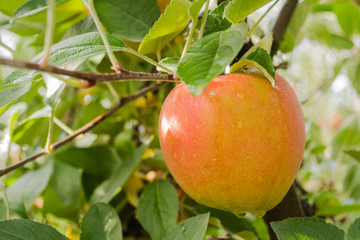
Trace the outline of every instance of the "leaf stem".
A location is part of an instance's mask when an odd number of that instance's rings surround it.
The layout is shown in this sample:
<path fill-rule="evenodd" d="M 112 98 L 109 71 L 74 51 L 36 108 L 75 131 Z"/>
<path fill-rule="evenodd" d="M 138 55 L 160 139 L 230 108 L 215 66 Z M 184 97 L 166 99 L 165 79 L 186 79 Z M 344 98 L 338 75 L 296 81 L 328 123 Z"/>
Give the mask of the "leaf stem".
<path fill-rule="evenodd" d="M 196 29 L 196 27 L 198 20 L 198 15 L 196 18 L 192 18 L 192 25 L 186 42 L 180 59 L 182 59 L 187 52 L 190 46 L 191 41 L 192 43 L 194 33 Z"/>
<path fill-rule="evenodd" d="M 263 19 L 270 11 L 279 1 L 280 0 L 276 0 L 267 10 L 259 19 L 249 31 L 247 35 L 248 38 L 254 30 L 259 24 Z"/>
<path fill-rule="evenodd" d="M 4 184 L 3 190 L 4 198 L 5 201 L 4 201 L 6 209 L 6 219 L 9 220 L 11 219 L 10 208 L 10 206 L 6 190 L 5 183 Z M 5 182 L 5 176 L 3 181 Z"/>
<path fill-rule="evenodd" d="M 70 135 L 74 133 L 74 131 L 63 122 L 61 120 L 54 116 L 54 118 L 53 119 L 55 124 L 62 129 L 62 130 Z"/>
<path fill-rule="evenodd" d="M 118 73 L 122 71 L 127 71 L 123 69 L 122 69 L 115 56 L 111 48 L 102 26 L 100 19 L 99 19 L 94 6 L 94 2 L 93 0 L 89 0 L 89 5 L 85 4 L 88 8 L 97 28 L 102 39 L 108 55 L 111 62 L 115 71 Z"/>
<path fill-rule="evenodd" d="M 46 68 L 48 65 L 48 61 L 50 56 L 50 52 L 51 46 L 53 43 L 54 36 L 55 20 L 55 0 L 48 0 L 49 7 L 47 10 L 46 30 L 45 35 L 44 52 L 44 56 L 41 63 L 42 67 Z"/>
<path fill-rule="evenodd" d="M 12 49 L 8 46 L 2 42 L 0 40 L 0 46 L 4 48 L 8 51 L 14 55 L 12 56 L 15 56 L 20 59 L 21 59 L 21 58 L 20 54 Z"/>
<path fill-rule="evenodd" d="M 110 92 L 115 98 L 116 99 L 120 99 L 120 96 L 119 95 L 111 83 L 107 82 L 106 81 L 106 86 L 108 87 Z"/>
<path fill-rule="evenodd" d="M 55 105 L 51 110 L 51 114 L 49 120 L 49 128 L 48 132 L 47 139 L 45 146 L 45 151 L 46 149 L 47 153 L 51 153 L 53 151 L 51 147 L 52 140 L 53 134 L 54 119 L 55 115 L 56 103 Z"/>
<path fill-rule="evenodd" d="M 205 27 L 206 22 L 208 14 L 208 12 L 209 4 L 210 0 L 207 0 L 204 11 L 204 14 L 202 20 L 201 27 L 199 32 L 198 39 L 200 39 L 203 35 L 203 34 Z"/>

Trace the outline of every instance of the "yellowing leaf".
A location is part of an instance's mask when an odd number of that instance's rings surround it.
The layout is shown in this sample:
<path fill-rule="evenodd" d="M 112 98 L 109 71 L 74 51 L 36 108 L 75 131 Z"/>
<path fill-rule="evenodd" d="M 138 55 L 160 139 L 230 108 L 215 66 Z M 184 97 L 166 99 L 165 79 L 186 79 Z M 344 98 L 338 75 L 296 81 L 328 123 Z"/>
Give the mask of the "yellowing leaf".
<path fill-rule="evenodd" d="M 137 207 L 139 200 L 138 192 L 142 189 L 144 185 L 140 178 L 135 176 L 133 176 L 125 184 L 123 189 L 126 194 L 126 197 L 128 201 L 132 206 Z"/>
<path fill-rule="evenodd" d="M 143 97 L 136 99 L 134 102 L 134 106 L 140 108 L 144 109 L 146 106 L 146 98 L 144 97 Z"/>

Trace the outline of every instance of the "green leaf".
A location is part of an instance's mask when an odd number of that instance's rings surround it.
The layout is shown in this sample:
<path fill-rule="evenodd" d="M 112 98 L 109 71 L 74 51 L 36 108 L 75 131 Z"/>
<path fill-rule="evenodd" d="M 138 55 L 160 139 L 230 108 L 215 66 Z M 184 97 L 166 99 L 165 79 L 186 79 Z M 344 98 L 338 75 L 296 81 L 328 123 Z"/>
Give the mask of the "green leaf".
<path fill-rule="evenodd" d="M 355 159 L 360 162 L 360 150 L 356 149 L 351 149 L 347 150 L 344 150 L 345 154 L 346 153 Z"/>
<path fill-rule="evenodd" d="M 339 23 L 341 27 L 347 34 L 351 34 L 360 33 L 360 8 L 358 7 L 353 3 L 349 1 L 340 1 L 342 2 L 335 3 L 333 6 L 333 11 L 337 17 Z"/>
<path fill-rule="evenodd" d="M 160 15 L 159 7 L 156 0 L 139 0 L 135 1 L 123 0 L 94 0 L 94 5 L 97 13 L 102 23 L 108 31 L 109 33 L 118 35 L 123 38 L 132 41 L 141 41 L 148 32 L 155 22 Z"/>
<path fill-rule="evenodd" d="M 191 3 L 187 0 L 172 0 L 167 7 L 164 12 L 155 23 L 148 33 L 144 38 L 139 47 L 139 52 L 143 54 L 155 53 L 159 51 L 172 39 L 185 28 L 190 20 L 188 13 Z"/>
<path fill-rule="evenodd" d="M 176 191 L 174 187 L 168 182 L 163 180 L 159 180 L 147 185 L 144 190 L 140 197 L 137 210 L 137 214 L 140 222 L 146 231 L 147 230 L 153 240 L 160 240 L 175 226 L 178 210 L 178 201 Z"/>
<path fill-rule="evenodd" d="M 16 127 L 14 132 L 13 141 L 19 144 L 29 144 L 29 145 L 34 143 L 35 138 L 41 138 L 42 134 L 42 133 L 47 131 L 48 119 L 50 117 L 51 111 L 51 107 L 47 106 L 35 112 L 34 112 L 28 117 L 20 122 L 17 127 Z"/>
<path fill-rule="evenodd" d="M 227 29 L 231 26 L 231 22 L 226 19 L 223 15 L 225 8 L 229 2 L 230 1 L 224 1 L 208 15 L 205 26 L 203 36 L 205 36 L 212 33 L 220 31 L 223 31 Z"/>
<path fill-rule="evenodd" d="M 49 64 L 57 66 L 62 66 L 71 63 L 75 61 L 93 56 L 102 53 L 106 53 L 106 50 L 100 35 L 99 33 L 85 33 L 62 41 L 56 44 L 51 47 L 51 54 L 49 58 Z M 114 36 L 108 34 L 107 37 L 112 51 L 125 51 L 129 49 L 121 39 Z M 43 55 L 44 54 L 40 54 L 34 59 L 40 61 Z"/>
<path fill-rule="evenodd" d="M 99 54 L 106 53 L 106 50 L 99 33 L 85 33 L 87 34 L 78 35 L 55 44 L 51 48 L 51 54 L 49 58 L 49 64 L 56 66 L 63 66 L 74 62 L 79 60 L 83 60 L 95 55 Z M 39 73 L 35 71 L 16 71 L 9 75 L 0 86 L 5 85 L 15 84 L 28 81 L 35 77 Z M 116 37 L 109 35 L 107 35 L 112 51 L 125 51 L 129 49 L 122 40 Z M 36 62 L 40 62 L 43 56 L 43 53 L 40 53 L 31 61 Z"/>
<path fill-rule="evenodd" d="M 5 15 L 9 16 L 13 15 L 14 12 L 22 5 L 29 0 L 12 0 L 10 5 L 9 2 L 5 1 L 0 1 L 0 12 L 5 14 Z"/>
<path fill-rule="evenodd" d="M 180 62 L 177 74 L 187 85 L 193 95 L 197 95 L 200 94 L 210 81 L 224 71 L 225 67 L 231 62 L 238 53 L 243 45 L 248 28 L 245 23 L 241 23 L 235 25 L 228 29 L 222 32 L 216 32 L 206 36 L 195 42 L 193 44 Z"/>
<path fill-rule="evenodd" d="M 209 212 L 211 217 L 214 218 L 218 219 L 221 223 L 222 228 L 229 232 L 230 233 L 236 233 L 242 231 L 250 231 L 256 233 L 256 231 L 253 225 L 253 221 L 248 218 L 240 218 L 236 216 L 231 212 L 212 208 L 201 205 L 197 203 L 193 200 L 188 198 L 187 200 L 186 198 L 185 204 L 189 207 L 190 211 L 190 213 L 195 212 L 200 214 L 204 214 L 208 212 Z"/>
<path fill-rule="evenodd" d="M 21 215 L 26 216 L 27 209 L 30 209 L 34 201 L 44 190 L 48 184 L 51 175 L 53 171 L 53 163 L 49 163 L 38 170 L 27 173 L 21 177 L 17 179 L 14 183 L 7 188 L 7 194 L 11 209 Z"/>
<path fill-rule="evenodd" d="M 209 219 L 209 213 L 205 213 L 207 214 L 202 214 L 192 218 L 186 220 L 177 225 L 176 227 L 167 234 L 163 240 L 202 240 L 205 234 L 207 227 Z"/>
<path fill-rule="evenodd" d="M 271 226 L 275 232 L 279 240 L 344 240 L 344 232 L 340 229 L 333 225 L 325 222 L 325 220 L 317 218 L 292 218 L 277 222 L 272 222 Z"/>
<path fill-rule="evenodd" d="M 17 19 L 31 16 L 48 8 L 49 7 L 48 2 L 47 0 L 30 0 L 24 4 L 16 10 L 12 17 L 12 19 Z M 68 0 L 56 0 L 56 4 L 67 1 Z"/>
<path fill-rule="evenodd" d="M 349 49 L 353 48 L 354 45 L 351 39 L 346 38 L 348 37 L 339 36 L 341 35 L 332 34 L 330 33 L 327 40 L 327 44 L 331 47 L 338 49 Z"/>
<path fill-rule="evenodd" d="M 65 205 L 61 199 L 60 200 L 59 196 L 51 185 L 49 185 L 42 194 L 43 204 L 43 206 L 41 210 L 42 214 L 47 215 L 52 214 L 62 218 L 69 218 L 70 220 L 77 221 L 79 220 L 79 211 L 83 209 L 79 208 L 79 204 L 71 205 Z"/>
<path fill-rule="evenodd" d="M 245 60 L 241 60 L 237 63 L 233 64 L 230 70 L 231 73 L 238 72 L 243 69 L 249 66 L 251 66 L 255 67 L 269 80 L 274 88 L 276 84 L 275 79 L 275 69 L 272 63 L 271 57 L 270 56 L 268 52 L 262 48 L 258 47 L 255 52 L 251 53 Z"/>
<path fill-rule="evenodd" d="M 241 58 L 242 59 L 247 59 L 249 55 L 257 51 L 263 51 L 258 48 L 260 48 L 264 49 L 268 54 L 269 55 L 270 53 L 273 41 L 273 33 L 271 32 L 265 36 L 258 42 L 247 51 Z M 268 59 L 268 58 L 266 55 L 265 58 Z M 265 53 L 261 53 L 263 54 L 265 55 Z M 259 57 L 261 57 L 260 55 Z"/>
<path fill-rule="evenodd" d="M 91 32 L 97 32 L 97 29 L 95 24 L 91 16 L 90 16 L 75 24 L 67 30 L 68 31 L 64 34 L 63 39 L 65 39 L 79 35 Z"/>
<path fill-rule="evenodd" d="M 99 33 L 87 33 L 70 38 L 69 38 L 52 46 L 49 61 L 50 64 L 56 66 L 63 66 L 80 60 L 84 60 L 92 56 L 103 53 L 107 53 Z M 11 73 L 0 85 L 1 89 L 0 94 L 0 108 L 1 108 L 17 99 L 28 91 L 31 85 L 28 82 L 38 75 L 39 73 L 35 71 L 26 71 L 21 70 Z M 108 35 L 109 42 L 113 51 L 126 51 L 128 48 L 121 39 Z M 33 58 L 33 62 L 40 62 L 43 55 L 42 53 Z M 4 86 L 8 85 L 14 85 L 5 89 Z M 15 85 L 15 84 L 24 83 L 21 85 Z"/>
<path fill-rule="evenodd" d="M 279 49 L 284 53 L 286 53 L 292 51 L 294 47 L 300 43 L 304 35 L 305 34 L 301 34 L 302 32 L 302 28 L 304 25 L 308 16 L 312 11 L 316 5 L 319 1 L 320 0 L 304 0 L 297 6 L 293 15 L 290 21 L 289 26 L 286 31 L 284 38 L 280 45 Z"/>
<path fill-rule="evenodd" d="M 314 22 L 310 27 L 309 31 L 309 35 L 311 39 L 315 40 L 334 48 L 339 49 L 349 49 L 353 47 L 353 43 L 350 38 L 332 33 L 330 29 L 325 25 L 319 22 Z"/>
<path fill-rule="evenodd" d="M 145 151 L 148 146 L 144 145 L 135 150 L 134 152 L 129 158 L 124 161 L 118 166 L 116 167 L 110 177 L 103 182 L 95 189 L 93 194 L 90 200 L 91 203 L 102 202 L 108 202 L 120 191 L 122 187 L 126 182 L 132 174 L 140 162 Z"/>
<path fill-rule="evenodd" d="M 5 108 L 11 104 L 15 103 L 15 101 L 23 95 L 30 89 L 31 85 L 31 83 L 22 83 L 24 84 L 14 85 L 16 86 L 11 86 L 0 88 L 0 109 Z"/>
<path fill-rule="evenodd" d="M 52 227 L 48 225 L 42 224 L 29 220 L 19 219 L 14 220 L 2 221 L 0 223 L 0 239 L 13 240 L 70 240 L 62 235 Z"/>
<path fill-rule="evenodd" d="M 179 63 L 180 58 L 178 57 L 169 57 L 162 59 L 159 63 L 165 67 L 173 71 L 174 72 L 176 71 Z M 163 69 L 159 67 L 157 67 L 157 71 L 163 71 Z"/>
<path fill-rule="evenodd" d="M 253 1 L 245 0 L 232 0 L 226 7 L 224 13 L 225 17 L 235 24 L 242 20 L 251 13 L 253 12 L 267 3 L 271 1 L 272 0 L 251 0 Z"/>
<path fill-rule="evenodd" d="M 51 181 L 52 186 L 61 200 L 65 205 L 75 205 L 79 198 L 81 190 L 81 174 L 79 170 L 66 164 L 59 161 L 54 161 L 54 170 L 53 175 Z"/>
<path fill-rule="evenodd" d="M 358 121 L 354 120 L 349 122 L 340 129 L 333 138 L 332 141 L 332 155 L 335 159 L 342 150 L 357 149 L 360 145 L 360 127 L 358 123 Z"/>
<path fill-rule="evenodd" d="M 348 64 L 348 75 L 352 84 L 352 85 L 358 94 L 360 95 L 360 56 L 358 55 L 357 55 L 350 59 L 350 60 Z"/>
<path fill-rule="evenodd" d="M 333 206 L 319 207 L 320 208 L 316 211 L 316 215 L 319 216 L 334 216 L 346 213 L 355 212 L 359 212 L 360 210 L 360 204 L 353 204 L 349 205 L 337 205 Z"/>
<path fill-rule="evenodd" d="M 295 39 L 292 34 L 289 33 L 289 31 L 286 31 L 283 39 L 281 43 L 280 42 L 279 50 L 283 53 L 288 53 L 292 51 L 294 49 L 295 45 Z"/>
<path fill-rule="evenodd" d="M 360 239 L 360 218 L 357 218 L 350 226 L 347 231 L 346 235 L 345 240 L 356 240 Z"/>
<path fill-rule="evenodd" d="M 68 164 L 74 167 L 82 169 L 87 173 L 93 176 L 98 176 L 104 178 L 108 176 L 113 172 L 115 167 L 119 165 L 121 161 L 114 148 L 107 146 L 93 146 L 95 147 L 83 148 L 78 148 L 74 147 L 70 148 L 57 152 L 53 155 L 55 159 Z"/>
<path fill-rule="evenodd" d="M 91 207 L 84 217 L 82 225 L 82 231 L 81 240 L 123 240 L 122 233 L 122 228 L 121 223 L 119 217 L 117 213 L 110 205 L 103 203 L 98 203 L 91 206 Z"/>

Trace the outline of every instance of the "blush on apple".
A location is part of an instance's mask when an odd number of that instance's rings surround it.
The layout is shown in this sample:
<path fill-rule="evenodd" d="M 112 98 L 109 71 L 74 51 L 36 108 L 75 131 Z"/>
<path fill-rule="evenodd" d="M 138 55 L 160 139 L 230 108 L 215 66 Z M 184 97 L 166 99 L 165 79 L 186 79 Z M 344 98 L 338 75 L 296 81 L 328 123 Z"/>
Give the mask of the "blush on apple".
<path fill-rule="evenodd" d="M 159 135 L 161 147 L 166 163 L 175 180 L 187 194 L 199 203 L 212 207 L 233 212 L 237 215 L 242 217 L 248 211 L 260 217 L 278 204 L 286 194 L 294 180 L 301 164 L 305 142 L 305 130 L 303 113 L 295 93 L 287 81 L 280 76 L 276 74 L 276 85 L 274 89 L 267 79 L 256 73 L 222 75 L 214 79 L 199 96 L 193 97 L 184 83 L 180 84 L 171 91 L 164 102 L 160 116 L 159 125 Z"/>

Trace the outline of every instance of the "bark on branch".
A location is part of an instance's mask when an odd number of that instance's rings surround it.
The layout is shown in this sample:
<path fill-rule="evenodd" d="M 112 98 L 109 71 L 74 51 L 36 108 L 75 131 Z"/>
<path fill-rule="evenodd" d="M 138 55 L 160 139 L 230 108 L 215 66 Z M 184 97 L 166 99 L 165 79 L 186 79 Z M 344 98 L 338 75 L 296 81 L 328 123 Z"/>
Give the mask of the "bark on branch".
<path fill-rule="evenodd" d="M 127 81 L 131 80 L 146 81 L 161 81 L 178 82 L 179 80 L 174 79 L 173 74 L 147 73 L 142 73 L 123 70 L 119 73 L 94 73 L 75 71 L 68 70 L 53 66 L 49 65 L 45 67 L 39 64 L 29 62 L 0 58 L 0 64 L 9 66 L 22 68 L 35 70 L 43 72 L 63 75 L 85 80 L 88 84 L 83 87 L 89 87 L 93 86 L 98 83 L 112 81 Z"/>
<path fill-rule="evenodd" d="M 271 51 L 271 56 L 275 55 L 278 50 L 283 39 L 288 26 L 299 1 L 297 0 L 287 0 L 280 13 L 277 19 L 273 28 L 273 43 Z"/>

